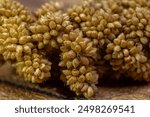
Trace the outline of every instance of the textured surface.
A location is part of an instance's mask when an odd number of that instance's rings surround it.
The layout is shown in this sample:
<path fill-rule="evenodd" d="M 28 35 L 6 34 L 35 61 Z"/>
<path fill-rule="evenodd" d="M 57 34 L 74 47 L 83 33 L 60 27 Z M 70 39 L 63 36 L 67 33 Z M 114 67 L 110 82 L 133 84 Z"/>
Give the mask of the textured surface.
<path fill-rule="evenodd" d="M 63 86 L 63 83 L 56 80 L 53 80 L 44 84 L 39 85 L 27 83 L 24 83 L 20 78 L 16 76 L 11 74 L 12 70 L 7 64 L 0 69 L 1 73 L 0 71 L 0 99 L 84 99 L 82 98 L 78 98 L 73 95 L 67 88 Z M 102 80 L 98 87 L 98 91 L 96 95 L 93 99 L 102 99 L 100 100 L 107 99 L 127 99 L 136 100 L 134 99 L 141 100 L 149 100 L 150 98 L 150 84 L 145 82 L 139 82 L 133 81 L 129 79 L 123 79 L 119 81 L 113 81 L 105 79 L 106 80 Z"/>
<path fill-rule="evenodd" d="M 44 95 L 40 93 L 28 90 L 25 88 L 20 88 L 10 85 L 11 84 L 0 83 L 0 99 L 5 100 L 3 99 L 14 100 L 32 100 L 41 99 L 39 100 L 48 99 L 58 99 L 58 98 L 50 96 Z"/>
<path fill-rule="evenodd" d="M 74 95 L 67 89 L 64 87 L 63 86 L 62 82 L 53 81 L 50 83 L 39 85 L 24 83 L 23 83 L 20 78 L 18 83 L 16 81 L 18 77 L 14 76 L 12 76 L 11 71 L 12 70 L 7 68 L 9 67 L 4 67 L 0 69 L 1 74 L 0 81 L 0 99 L 75 99 Z M 97 95 L 92 99 L 150 99 L 150 84 L 149 84 L 142 82 L 137 82 L 129 80 L 123 79 L 125 80 L 117 81 L 113 81 L 115 82 L 109 81 L 104 81 L 99 84 Z M 22 3 L 32 9 L 36 9 L 35 8 L 40 6 L 44 1 L 48 1 L 46 0 L 36 0 L 36 4 L 35 5 L 35 1 L 25 0 L 20 0 Z M 79 0 L 70 1 L 68 0 L 57 0 L 60 1 L 65 1 L 66 5 L 73 4 Z"/>

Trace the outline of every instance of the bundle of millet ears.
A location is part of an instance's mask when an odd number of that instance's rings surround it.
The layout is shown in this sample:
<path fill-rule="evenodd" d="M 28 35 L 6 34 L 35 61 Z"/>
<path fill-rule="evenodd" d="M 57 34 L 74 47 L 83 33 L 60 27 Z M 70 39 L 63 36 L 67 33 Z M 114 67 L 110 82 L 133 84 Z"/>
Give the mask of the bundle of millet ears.
<path fill-rule="evenodd" d="M 98 81 L 103 77 L 110 77 L 118 79 L 124 76 L 132 78 L 135 80 L 141 80 L 150 81 L 150 53 L 149 55 L 150 47 L 150 0 L 83 0 L 80 5 L 75 5 L 67 9 L 62 3 L 54 2 L 50 2 L 43 5 L 41 7 L 31 14 L 23 5 L 16 1 L 12 0 L 4 0 L 0 5 L 0 62 L 3 63 L 9 61 L 16 70 L 16 72 L 25 80 L 34 83 L 42 83 L 51 78 L 52 71 L 59 75 L 58 71 L 61 73 L 60 78 L 64 83 L 65 85 L 69 86 L 70 90 L 81 96 L 88 98 L 92 97 L 96 93 Z"/>

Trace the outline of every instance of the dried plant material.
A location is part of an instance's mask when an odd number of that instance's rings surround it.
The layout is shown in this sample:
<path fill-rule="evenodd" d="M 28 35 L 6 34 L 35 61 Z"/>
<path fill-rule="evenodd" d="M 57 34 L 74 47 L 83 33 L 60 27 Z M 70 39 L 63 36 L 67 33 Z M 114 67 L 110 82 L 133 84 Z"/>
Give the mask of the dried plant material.
<path fill-rule="evenodd" d="M 16 69 L 19 75 L 23 76 L 25 80 L 35 83 L 40 83 L 48 79 L 50 76 L 51 62 L 48 61 L 41 52 L 37 50 L 35 45 L 33 44 L 33 40 L 31 36 L 30 37 L 30 33 L 27 28 L 29 22 L 30 24 L 31 20 L 27 20 L 32 18 L 27 14 L 27 12 L 23 6 L 19 3 L 14 1 L 10 1 L 6 0 L 3 4 L 4 4 L 2 8 L 1 9 L 6 6 L 6 8 L 12 6 L 16 11 L 15 15 L 11 14 L 4 16 L 7 14 L 3 14 L 3 16 L 1 16 L 1 24 L 0 29 L 1 27 L 0 34 L 1 32 L 0 37 L 1 40 L 0 45 L 2 49 L 0 54 L 2 55 L 5 61 L 10 61 L 10 62 Z M 24 19 L 21 18 L 22 14 L 24 17 Z M 7 10 L 8 9 L 4 10 L 7 11 Z"/>
<path fill-rule="evenodd" d="M 23 21 L 27 22 L 31 20 L 31 18 L 28 11 L 27 10 L 23 5 L 16 1 L 12 0 L 3 0 L 0 4 L 0 17 L 8 18 L 12 17 L 17 16 Z"/>
<path fill-rule="evenodd" d="M 81 4 L 73 6 L 69 8 L 64 8 L 63 4 L 56 2 L 50 2 L 43 5 L 33 13 L 35 17 L 34 21 L 24 6 L 17 2 L 12 0 L 4 0 L 0 5 L 0 63 L 4 63 L 6 61 L 10 61 L 13 66 L 15 67 L 18 74 L 24 77 L 25 80 L 35 83 L 41 83 L 50 78 L 52 73 L 58 77 L 60 73 L 60 78 L 70 89 L 78 95 L 90 98 L 96 94 L 96 85 L 99 79 L 105 76 L 106 78 L 110 77 L 115 79 L 119 79 L 123 76 L 130 77 L 135 80 L 143 80 L 150 81 L 150 64 L 149 55 L 150 43 L 149 39 L 150 37 L 150 1 L 148 0 L 82 0 Z"/>
<path fill-rule="evenodd" d="M 43 5 L 35 11 L 35 15 L 38 17 L 40 17 L 47 14 L 49 12 L 56 12 L 63 9 L 63 3 L 50 1 L 51 2 L 48 2 Z"/>
<path fill-rule="evenodd" d="M 68 32 L 73 29 L 73 25 L 72 27 L 70 20 L 69 22 L 69 16 L 68 18 L 67 14 L 63 14 L 60 12 L 50 12 L 45 15 L 46 16 L 41 16 L 38 20 L 29 27 L 29 29 L 32 33 L 32 37 L 34 42 L 37 42 L 38 48 L 38 49 L 42 49 L 47 48 L 47 50 L 51 51 L 53 49 L 59 49 L 59 44 L 63 43 L 62 42 L 61 36 L 63 31 L 66 32 Z"/>
<path fill-rule="evenodd" d="M 62 67 L 62 72 L 61 79 L 69 86 L 72 91 L 76 92 L 77 95 L 83 95 L 88 98 L 94 95 L 95 89 L 95 85 L 96 83 L 97 85 L 99 76 L 94 65 L 94 64 L 96 61 L 98 55 L 97 54 L 97 49 L 94 45 L 92 41 L 89 40 L 91 39 L 85 38 L 84 38 L 81 30 L 74 30 L 67 34 L 64 34 L 62 38 L 63 39 L 63 43 L 61 47 L 60 48 L 62 53 L 61 54 L 61 60 L 59 64 L 60 67 Z"/>

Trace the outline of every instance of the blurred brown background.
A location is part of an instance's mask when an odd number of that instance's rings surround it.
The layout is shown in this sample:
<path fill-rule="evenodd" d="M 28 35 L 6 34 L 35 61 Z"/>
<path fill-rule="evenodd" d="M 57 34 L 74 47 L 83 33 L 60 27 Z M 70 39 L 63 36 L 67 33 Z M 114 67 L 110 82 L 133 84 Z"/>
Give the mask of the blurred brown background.
<path fill-rule="evenodd" d="M 63 83 L 60 81 L 56 80 L 48 82 L 44 84 L 39 85 L 27 83 L 23 82 L 18 76 L 12 74 L 13 70 L 9 66 L 8 64 L 0 68 L 0 99 L 82 99 L 80 98 L 75 97 L 75 95 L 71 92 L 70 92 L 68 88 L 64 87 Z M 133 81 L 129 79 L 123 79 L 119 81 L 108 81 L 104 79 L 98 87 L 98 91 L 96 96 L 92 99 L 150 99 L 150 84 L 145 82 L 141 82 Z M 18 0 L 26 6 L 31 10 L 34 10 L 42 4 L 49 0 Z M 80 0 L 56 0 L 64 3 L 67 6 L 79 3 Z"/>

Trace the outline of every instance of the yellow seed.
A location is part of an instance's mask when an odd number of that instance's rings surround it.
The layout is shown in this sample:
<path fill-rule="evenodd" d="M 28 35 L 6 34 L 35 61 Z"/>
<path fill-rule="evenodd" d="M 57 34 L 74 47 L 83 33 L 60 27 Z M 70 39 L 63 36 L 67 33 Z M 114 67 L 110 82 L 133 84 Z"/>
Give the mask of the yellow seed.
<path fill-rule="evenodd" d="M 54 30 L 51 30 L 50 33 L 52 36 L 57 36 L 58 35 L 58 31 Z"/>
<path fill-rule="evenodd" d="M 136 54 L 138 51 L 136 47 L 132 47 L 130 50 L 130 54 Z"/>
<path fill-rule="evenodd" d="M 71 75 L 71 71 L 69 70 L 64 70 L 62 71 L 64 75 L 68 76 Z"/>
<path fill-rule="evenodd" d="M 85 42 L 81 42 L 79 43 L 82 49 L 84 49 L 88 46 L 86 46 L 86 42 L 84 41 Z M 72 42 L 72 44 L 73 44 L 73 43 Z"/>
<path fill-rule="evenodd" d="M 10 44 L 12 45 L 7 45 L 5 48 L 10 51 L 12 51 L 16 50 L 16 45 L 14 44 Z"/>
<path fill-rule="evenodd" d="M 43 70 L 46 68 L 46 65 L 42 63 L 40 66 L 40 69 Z"/>
<path fill-rule="evenodd" d="M 146 25 L 147 24 L 147 20 L 143 18 L 139 21 L 144 25 Z"/>
<path fill-rule="evenodd" d="M 25 44 L 30 41 L 31 41 L 31 37 L 29 36 L 22 36 L 19 40 L 20 45 L 21 44 Z"/>
<path fill-rule="evenodd" d="M 117 37 L 122 40 L 125 39 L 125 35 L 126 34 L 122 33 Z"/>
<path fill-rule="evenodd" d="M 97 58 L 97 48 L 94 48 L 88 52 L 87 55 L 93 57 L 93 58 Z"/>
<path fill-rule="evenodd" d="M 141 43 L 137 43 L 136 46 L 138 50 L 138 51 L 142 51 L 143 49 L 143 45 Z"/>
<path fill-rule="evenodd" d="M 19 54 L 22 54 L 23 50 L 23 47 L 20 45 L 19 44 L 16 48 L 16 52 Z"/>
<path fill-rule="evenodd" d="M 24 60 L 31 60 L 31 56 L 27 55 L 24 55 Z"/>
<path fill-rule="evenodd" d="M 139 30 L 143 30 L 145 27 L 141 22 L 140 24 L 139 22 L 138 27 Z M 148 31 L 150 29 L 147 28 L 146 30 Z"/>
<path fill-rule="evenodd" d="M 73 51 L 71 50 L 69 51 L 67 57 L 68 55 L 68 58 L 72 59 L 76 57 L 76 53 Z"/>
<path fill-rule="evenodd" d="M 150 32 L 150 25 L 147 25 L 146 28 L 147 31 Z"/>
<path fill-rule="evenodd" d="M 72 62 L 70 61 L 69 60 L 66 64 L 66 65 L 69 70 L 72 66 Z"/>
<path fill-rule="evenodd" d="M 33 40 L 34 40 L 39 42 L 43 40 L 43 35 L 41 34 L 36 34 L 32 35 Z"/>
<path fill-rule="evenodd" d="M 141 68 L 142 72 L 146 72 L 147 69 L 145 65 L 141 65 L 143 66 Z"/>
<path fill-rule="evenodd" d="M 128 48 L 132 48 L 134 46 L 134 42 L 133 41 L 129 41 L 128 40 L 127 45 Z"/>
<path fill-rule="evenodd" d="M 121 41 L 121 40 L 117 38 L 118 39 L 114 39 L 114 42 L 116 45 L 120 45 Z"/>
<path fill-rule="evenodd" d="M 81 66 L 79 70 L 81 74 L 85 74 L 86 72 L 86 68 L 87 67 L 83 66 L 82 67 Z"/>
<path fill-rule="evenodd" d="M 98 17 L 92 17 L 91 22 L 94 26 L 98 26 L 97 25 L 99 22 L 97 18 Z"/>
<path fill-rule="evenodd" d="M 127 42 L 124 40 L 122 40 L 120 46 L 121 48 L 125 48 L 127 46 Z"/>
<path fill-rule="evenodd" d="M 79 75 L 79 71 L 77 70 L 72 70 L 72 75 L 74 76 L 78 76 Z"/>
<path fill-rule="evenodd" d="M 57 48 L 58 46 L 57 42 L 55 41 L 57 40 L 51 40 L 49 44 L 50 44 L 50 47 Z"/>
<path fill-rule="evenodd" d="M 83 38 L 80 36 L 79 36 L 74 40 L 78 43 L 79 43 L 83 41 Z"/>
<path fill-rule="evenodd" d="M 33 75 L 31 78 L 31 82 L 34 83 L 36 82 L 36 79 Z"/>
<path fill-rule="evenodd" d="M 72 76 L 69 80 L 68 78 L 67 85 L 75 84 L 75 83 L 77 80 L 77 78 Z"/>
<path fill-rule="evenodd" d="M 62 37 L 58 36 L 60 37 L 57 37 L 57 42 L 60 44 L 64 43 L 63 42 L 63 41 Z"/>
<path fill-rule="evenodd" d="M 67 40 L 63 42 L 65 46 L 69 47 L 71 45 L 71 41 Z"/>
<path fill-rule="evenodd" d="M 14 59 L 16 59 L 16 54 L 14 53 L 12 53 L 10 58 L 13 60 Z"/>
<path fill-rule="evenodd" d="M 112 23 L 108 23 L 107 26 L 109 28 L 114 28 L 114 24 Z"/>
<path fill-rule="evenodd" d="M 102 39 L 104 35 L 102 34 L 104 33 L 100 32 L 98 34 L 98 39 Z"/>
<path fill-rule="evenodd" d="M 44 44 L 45 43 L 41 42 L 39 43 L 38 44 L 38 49 L 43 49 L 44 48 Z"/>
<path fill-rule="evenodd" d="M 66 25 L 66 30 L 69 31 L 70 31 L 74 28 L 73 27 L 72 25 L 68 25 L 67 27 Z"/>
<path fill-rule="evenodd" d="M 99 24 L 97 27 L 98 32 L 99 31 L 103 31 L 105 28 L 103 24 Z"/>
<path fill-rule="evenodd" d="M 24 45 L 23 49 L 24 47 L 24 52 L 30 54 L 31 54 L 31 48 L 29 46 L 25 45 Z"/>
<path fill-rule="evenodd" d="M 49 32 L 45 32 L 43 36 L 44 40 L 49 40 L 51 37 Z"/>
<path fill-rule="evenodd" d="M 89 65 L 89 61 L 87 57 L 82 56 L 81 58 L 80 56 L 80 60 L 83 65 Z"/>
<path fill-rule="evenodd" d="M 11 38 L 10 43 L 12 43 L 16 44 L 18 41 L 18 39 L 16 38 Z"/>
<path fill-rule="evenodd" d="M 125 57 L 129 56 L 129 51 L 127 49 L 123 49 L 123 53 Z"/>
<path fill-rule="evenodd" d="M 87 81 L 92 81 L 93 77 L 93 74 L 89 72 L 90 73 L 86 73 L 86 77 L 85 75 Z"/>
<path fill-rule="evenodd" d="M 31 66 L 32 65 L 32 61 L 31 60 L 27 60 L 26 62 L 25 60 L 25 64 L 28 66 Z"/>
<path fill-rule="evenodd" d="M 9 37 L 9 33 L 1 33 L 0 36 L 0 38 L 5 39 Z"/>
<path fill-rule="evenodd" d="M 80 62 L 78 59 L 79 58 L 75 58 L 72 62 L 73 67 L 76 68 L 79 66 Z"/>
<path fill-rule="evenodd" d="M 57 17 L 56 15 L 55 20 L 57 24 L 61 24 L 63 20 L 61 17 Z"/>
<path fill-rule="evenodd" d="M 80 17 L 82 21 L 86 21 L 86 19 L 87 19 L 85 14 L 83 12 L 82 14 L 81 12 Z"/>
<path fill-rule="evenodd" d="M 117 52 L 121 51 L 121 47 L 118 45 L 114 47 L 114 51 Z"/>
<path fill-rule="evenodd" d="M 81 48 L 80 45 L 76 45 L 74 49 L 74 50 L 76 53 L 80 53 L 81 52 Z"/>
<path fill-rule="evenodd" d="M 38 78 L 42 80 L 43 79 L 45 78 L 45 75 L 42 71 L 41 74 Z"/>
<path fill-rule="evenodd" d="M 122 26 L 120 22 L 116 21 L 113 23 L 116 28 L 121 28 Z"/>
<path fill-rule="evenodd" d="M 93 43 L 91 42 L 90 41 L 87 45 L 86 49 L 85 50 L 86 54 L 87 53 L 93 49 L 92 45 L 93 47 Z"/>
<path fill-rule="evenodd" d="M 136 31 L 137 36 L 142 37 L 143 37 L 144 34 L 143 33 L 141 30 L 137 30 L 139 31 Z"/>
<path fill-rule="evenodd" d="M 139 59 L 139 62 L 143 63 L 147 62 L 148 58 L 147 60 L 147 57 L 146 57 L 142 55 L 141 55 Z"/>
<path fill-rule="evenodd" d="M 140 40 L 142 44 L 147 44 L 149 41 L 150 40 L 146 37 L 141 37 Z"/>
<path fill-rule="evenodd" d="M 127 62 L 129 62 L 131 60 L 131 56 L 126 56 L 128 57 L 124 57 L 124 61 Z"/>
<path fill-rule="evenodd" d="M 49 30 L 48 26 L 44 25 L 37 25 L 35 30 L 37 31 L 35 32 L 42 33 L 50 31 Z"/>
<path fill-rule="evenodd" d="M 40 76 L 41 74 L 41 73 L 40 69 L 36 69 L 36 71 L 34 73 L 35 76 Z"/>
<path fill-rule="evenodd" d="M 133 17 L 132 19 L 132 23 L 135 25 L 137 25 L 139 23 L 139 19 L 137 17 Z"/>
<path fill-rule="evenodd" d="M 79 23 L 81 22 L 81 18 L 77 16 L 76 18 L 75 16 L 75 20 L 78 24 Z"/>
<path fill-rule="evenodd" d="M 40 66 L 38 62 L 33 62 L 33 68 L 35 68 L 35 69 L 39 67 Z"/>
<path fill-rule="evenodd" d="M 89 87 L 88 84 L 85 83 L 81 90 L 81 92 L 83 92 L 87 91 L 88 87 Z"/>
<path fill-rule="evenodd" d="M 114 46 L 115 47 L 113 43 L 109 43 L 107 46 L 108 49 L 110 50 L 114 50 Z"/>
<path fill-rule="evenodd" d="M 63 21 L 62 26 L 64 27 L 66 27 L 71 24 L 70 23 L 69 21 Z"/>
<path fill-rule="evenodd" d="M 94 95 L 94 91 L 92 87 L 88 87 L 87 92 L 87 97 L 89 98 L 93 96 Z"/>
<path fill-rule="evenodd" d="M 17 37 L 18 35 L 17 31 L 13 28 L 12 29 L 11 27 L 10 32 L 11 37 Z"/>
<path fill-rule="evenodd" d="M 56 23 L 54 21 L 50 21 L 49 26 L 51 29 L 55 29 L 56 27 Z"/>
<path fill-rule="evenodd" d="M 34 68 L 31 66 L 26 69 L 26 73 L 30 73 L 28 74 L 33 73 L 34 73 Z"/>
<path fill-rule="evenodd" d="M 99 33 L 95 30 L 93 31 L 91 31 L 91 37 L 93 38 L 97 38 L 98 34 Z"/>
<path fill-rule="evenodd" d="M 65 59 L 67 60 L 68 58 L 69 60 L 68 56 L 67 52 L 66 52 L 62 54 L 62 59 L 66 60 Z"/>
<path fill-rule="evenodd" d="M 138 34 L 139 36 L 140 34 L 140 33 L 139 31 L 137 35 L 136 33 L 138 32 L 133 31 L 126 37 L 129 38 L 136 38 Z"/>
<path fill-rule="evenodd" d="M 106 28 L 105 30 L 104 28 L 104 34 L 108 35 L 109 34 L 111 33 L 110 29 Z"/>
<path fill-rule="evenodd" d="M 83 82 L 85 82 L 85 76 L 84 75 L 80 75 L 78 79 L 78 81 L 82 83 Z"/>

